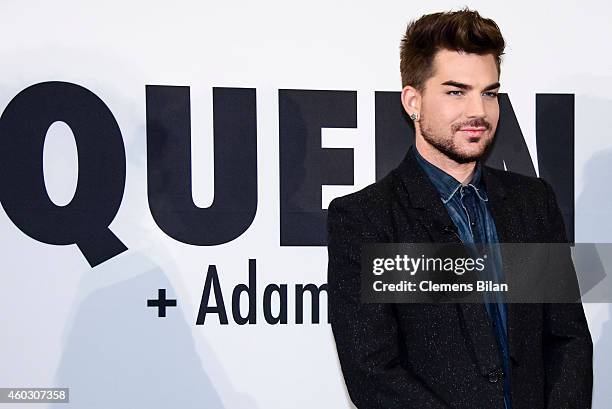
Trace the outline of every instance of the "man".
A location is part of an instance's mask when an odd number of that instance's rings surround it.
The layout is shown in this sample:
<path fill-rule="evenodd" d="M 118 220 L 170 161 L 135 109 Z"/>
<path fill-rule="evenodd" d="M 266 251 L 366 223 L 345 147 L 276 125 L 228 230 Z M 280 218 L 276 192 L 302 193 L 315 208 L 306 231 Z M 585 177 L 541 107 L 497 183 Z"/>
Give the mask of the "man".
<path fill-rule="evenodd" d="M 493 303 L 469 304 L 367 304 L 360 301 L 360 250 L 363 243 L 481 242 L 486 243 L 522 242 L 529 243 L 567 242 L 563 223 L 551 186 L 541 179 L 528 177 L 483 166 L 479 161 L 493 140 L 499 117 L 498 93 L 501 56 L 506 45 L 495 22 L 467 9 L 461 11 L 426 15 L 408 25 L 401 47 L 402 105 L 415 126 L 415 147 L 411 147 L 401 164 L 382 180 L 358 192 L 333 200 L 328 207 L 329 257 L 329 313 L 340 363 L 351 399 L 358 408 L 439 409 L 447 408 L 486 409 L 590 408 L 592 389 L 592 342 L 581 303 L 515 304 Z"/>

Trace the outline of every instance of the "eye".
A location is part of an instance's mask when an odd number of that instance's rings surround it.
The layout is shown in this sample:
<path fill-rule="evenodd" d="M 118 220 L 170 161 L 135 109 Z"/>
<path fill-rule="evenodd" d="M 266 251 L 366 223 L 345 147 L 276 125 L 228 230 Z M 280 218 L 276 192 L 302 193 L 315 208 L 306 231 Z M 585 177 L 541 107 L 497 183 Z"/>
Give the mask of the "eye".
<path fill-rule="evenodd" d="M 447 92 L 448 95 L 458 96 L 463 95 L 463 91 L 457 90 L 452 90 Z"/>
<path fill-rule="evenodd" d="M 497 98 L 498 96 L 498 92 L 484 92 L 483 95 L 487 97 L 493 98 Z"/>

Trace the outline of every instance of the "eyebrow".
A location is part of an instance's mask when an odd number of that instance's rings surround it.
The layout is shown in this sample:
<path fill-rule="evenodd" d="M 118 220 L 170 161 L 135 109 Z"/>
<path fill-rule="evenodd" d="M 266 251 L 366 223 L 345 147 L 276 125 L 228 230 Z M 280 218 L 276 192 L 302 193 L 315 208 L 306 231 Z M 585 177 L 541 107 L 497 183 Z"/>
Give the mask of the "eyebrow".
<path fill-rule="evenodd" d="M 452 86 L 461 89 L 468 90 L 472 90 L 474 86 L 451 80 L 450 80 L 440 84 L 443 85 Z M 483 89 L 483 91 L 487 91 L 495 89 L 500 87 L 500 83 L 496 82 L 487 86 Z"/>

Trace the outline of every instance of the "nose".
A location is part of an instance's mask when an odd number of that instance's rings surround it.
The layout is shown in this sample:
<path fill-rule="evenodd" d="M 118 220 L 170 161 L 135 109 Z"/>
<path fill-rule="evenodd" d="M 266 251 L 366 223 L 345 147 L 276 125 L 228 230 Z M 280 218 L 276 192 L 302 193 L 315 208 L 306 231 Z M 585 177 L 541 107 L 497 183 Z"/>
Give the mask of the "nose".
<path fill-rule="evenodd" d="M 470 118 L 482 118 L 486 116 L 485 106 L 484 104 L 483 97 L 477 93 L 472 94 L 467 100 L 466 112 L 466 116 Z"/>

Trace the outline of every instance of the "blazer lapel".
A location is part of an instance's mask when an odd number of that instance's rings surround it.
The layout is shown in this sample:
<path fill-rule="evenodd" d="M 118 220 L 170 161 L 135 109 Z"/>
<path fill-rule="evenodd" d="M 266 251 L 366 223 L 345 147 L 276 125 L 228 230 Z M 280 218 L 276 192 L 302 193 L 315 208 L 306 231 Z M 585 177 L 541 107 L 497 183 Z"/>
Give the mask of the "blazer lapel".
<path fill-rule="evenodd" d="M 516 228 L 521 226 L 520 218 L 521 210 L 516 208 L 515 202 L 510 200 L 509 193 L 504 185 L 494 173 L 487 167 L 483 165 L 483 180 L 486 187 L 489 200 L 489 207 L 494 220 L 498 237 L 500 243 L 520 243 L 524 241 L 520 229 Z M 507 304 L 507 319 L 509 350 L 511 359 L 517 364 L 520 364 L 520 346 L 522 345 L 521 324 L 521 316 L 527 312 L 524 305 L 511 302 Z M 504 249 L 502 246 L 501 250 L 504 267 L 505 272 L 512 271 L 513 277 L 507 277 L 509 281 L 516 280 L 517 269 L 513 267 L 516 255 L 506 253 L 506 257 L 504 257 Z"/>
<path fill-rule="evenodd" d="M 400 200 L 409 214 L 410 218 L 416 222 L 418 226 L 405 226 L 411 230 L 410 236 L 414 236 L 414 231 L 425 231 L 428 241 L 435 242 L 461 242 L 457 230 L 444 205 L 437 190 L 421 167 L 418 163 L 414 154 L 415 147 L 411 146 L 403 161 L 397 169 L 406 194 L 398 189 Z"/>

